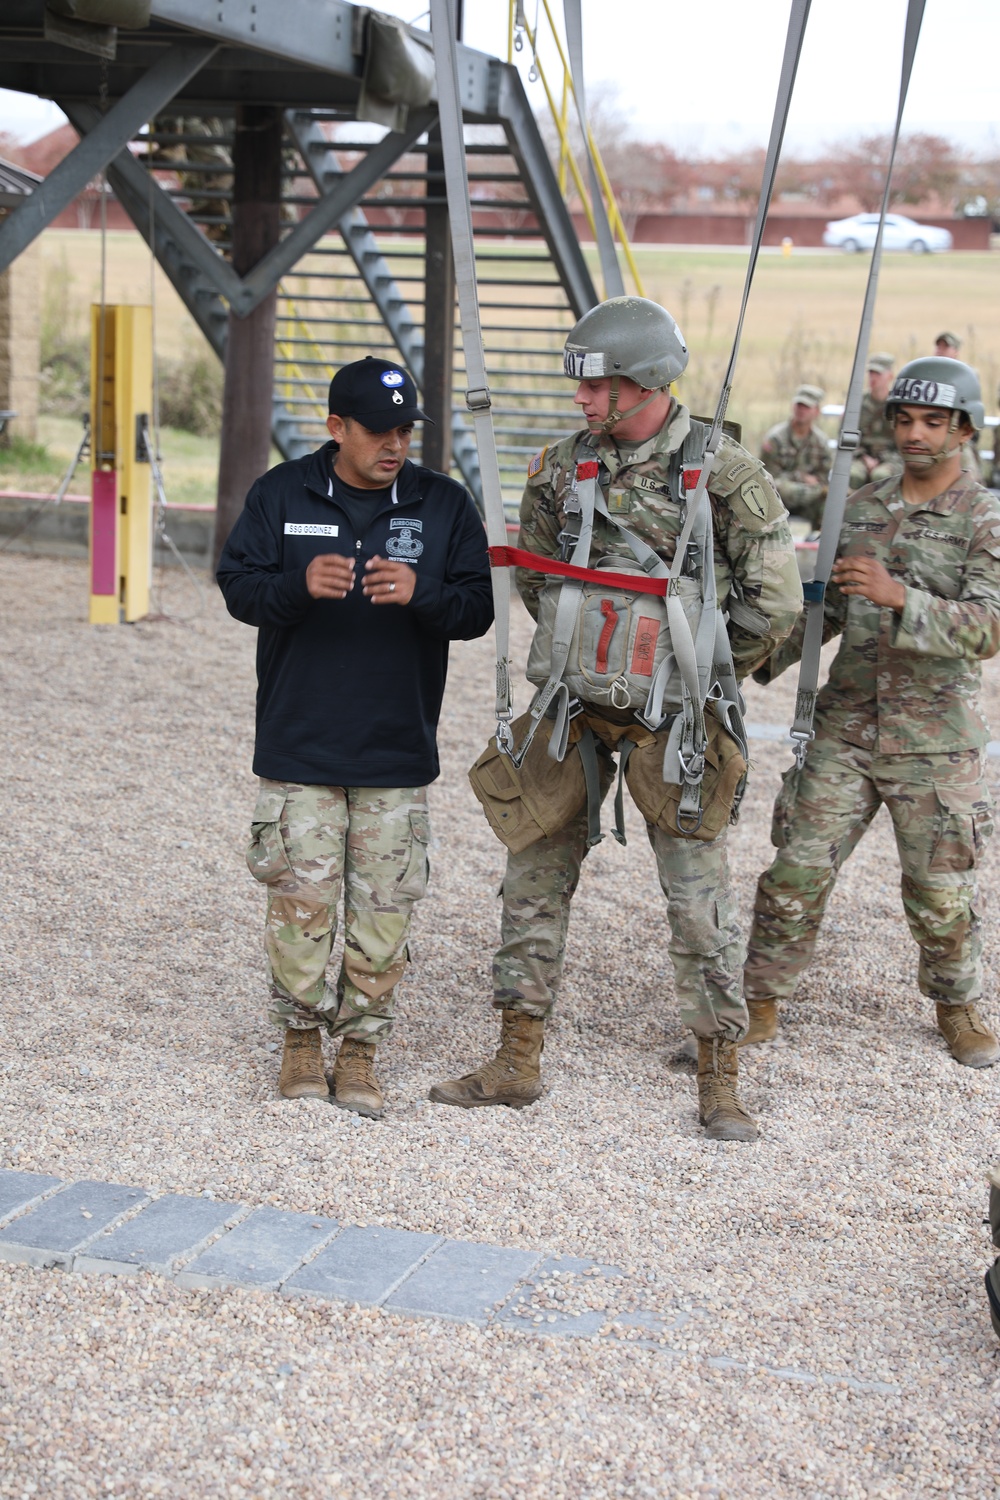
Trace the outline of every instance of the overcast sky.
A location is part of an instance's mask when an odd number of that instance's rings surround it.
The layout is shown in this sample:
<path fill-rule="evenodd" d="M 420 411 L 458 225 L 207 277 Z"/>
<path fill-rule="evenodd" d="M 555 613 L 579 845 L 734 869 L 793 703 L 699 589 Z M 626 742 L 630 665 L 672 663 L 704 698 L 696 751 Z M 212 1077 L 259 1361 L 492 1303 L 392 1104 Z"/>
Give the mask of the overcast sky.
<path fill-rule="evenodd" d="M 766 142 L 789 12 L 788 0 L 607 0 L 583 0 L 585 69 L 588 90 L 605 83 L 618 91 L 619 105 L 636 134 L 667 141 L 680 151 L 713 151 Z M 891 127 L 897 98 L 905 0 L 813 0 L 786 139 L 786 151 L 804 153 L 845 135 Z M 976 150 L 1000 149 L 1000 0 L 928 0 L 903 129 L 941 133 Z M 465 0 L 465 39 L 469 45 L 507 57 L 506 0 Z M 30 140 L 52 128 L 63 118 L 49 103 L 0 90 L 0 128 Z M 426 26 L 426 0 L 382 0 L 377 8 Z M 540 83 L 527 83 L 528 59 L 524 51 L 518 56 L 531 100 L 539 110 L 546 106 Z M 538 0 L 523 0 L 532 29 L 535 22 Z M 551 73 L 552 54 L 542 53 L 543 66 Z M 561 16 L 560 0 L 549 0 L 554 15 Z"/>

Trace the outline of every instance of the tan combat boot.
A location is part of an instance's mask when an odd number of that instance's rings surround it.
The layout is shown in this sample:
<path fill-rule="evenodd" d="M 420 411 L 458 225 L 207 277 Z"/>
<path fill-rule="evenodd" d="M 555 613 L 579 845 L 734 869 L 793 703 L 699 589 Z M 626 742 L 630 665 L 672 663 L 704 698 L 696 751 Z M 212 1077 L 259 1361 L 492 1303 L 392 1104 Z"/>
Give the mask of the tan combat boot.
<path fill-rule="evenodd" d="M 739 1042 L 739 1046 L 753 1045 L 772 1040 L 776 1037 L 778 1030 L 777 1002 L 770 999 L 753 1000 L 748 998 L 747 1005 L 749 1016 L 749 1025 L 747 1033 Z"/>
<path fill-rule="evenodd" d="M 374 1073 L 375 1045 L 346 1035 L 342 1041 L 334 1065 L 332 1102 L 341 1107 L 373 1119 L 382 1119 L 384 1101 Z"/>
<path fill-rule="evenodd" d="M 720 1140 L 755 1141 L 758 1135 L 756 1126 L 741 1104 L 737 1091 L 737 1048 L 735 1043 L 720 1036 L 698 1039 L 698 1065 L 697 1080 L 700 1123 L 705 1126 L 707 1138 Z"/>
<path fill-rule="evenodd" d="M 956 1061 L 967 1066 L 982 1068 L 992 1066 L 1000 1057 L 1000 1045 L 981 1017 L 975 1005 L 952 1005 L 936 1003 L 937 1025 Z"/>
<path fill-rule="evenodd" d="M 501 1042 L 494 1058 L 462 1077 L 436 1085 L 430 1091 L 429 1097 L 433 1101 L 465 1108 L 499 1105 L 522 1108 L 536 1101 L 544 1091 L 540 1076 L 540 1056 L 543 1049 L 544 1021 L 511 1008 L 502 1010 Z"/>
<path fill-rule="evenodd" d="M 305 1030 L 286 1028 L 284 1038 L 284 1043 L 279 1080 L 279 1091 L 283 1097 L 291 1099 L 306 1097 L 317 1097 L 328 1098 L 329 1092 L 324 1073 L 320 1031 L 317 1027 Z"/>

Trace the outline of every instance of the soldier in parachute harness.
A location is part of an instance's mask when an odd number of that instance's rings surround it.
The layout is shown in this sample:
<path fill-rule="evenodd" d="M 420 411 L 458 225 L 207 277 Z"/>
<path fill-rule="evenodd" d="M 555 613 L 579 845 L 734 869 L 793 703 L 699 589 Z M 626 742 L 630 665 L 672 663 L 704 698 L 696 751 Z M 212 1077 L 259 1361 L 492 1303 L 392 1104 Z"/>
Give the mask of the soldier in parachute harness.
<path fill-rule="evenodd" d="M 790 768 L 775 806 L 772 840 L 779 853 L 759 881 L 745 977 L 751 1023 L 746 1043 L 769 1041 L 777 1033 L 778 1003 L 789 999 L 813 954 L 822 917 L 837 874 L 884 802 L 892 816 L 902 871 L 902 901 L 910 930 L 920 949 L 918 989 L 935 1002 L 937 1024 L 955 1061 L 972 1067 L 988 1067 L 1000 1059 L 1000 1047 L 976 1008 L 982 985 L 982 939 L 975 871 L 993 827 L 991 797 L 982 772 L 988 730 L 979 702 L 982 663 L 1000 651 L 1000 502 L 963 468 L 962 451 L 985 418 L 976 372 L 960 361 L 933 356 L 913 360 L 900 371 L 885 403 L 904 471 L 850 495 L 824 607 L 823 640 L 842 634 L 841 647 L 818 698 L 814 733 L 802 765 Z M 757 678 L 770 681 L 801 655 L 803 631 L 798 629 Z"/>
<path fill-rule="evenodd" d="M 618 296 L 587 312 L 568 337 L 563 364 L 588 427 L 532 459 L 521 509 L 516 584 L 537 626 L 527 673 L 539 689 L 531 710 L 512 726 L 520 743 L 513 758 L 489 748 L 472 770 L 473 786 L 509 852 L 503 888 L 502 942 L 494 960 L 494 1006 L 503 1012 L 497 1056 L 473 1072 L 432 1088 L 433 1101 L 465 1107 L 530 1104 L 542 1094 L 540 1066 L 544 1024 L 558 996 L 571 902 L 586 852 L 600 837 L 600 806 L 614 779 L 613 751 L 619 754 L 616 836 L 621 840 L 622 775 L 644 816 L 668 907 L 672 955 L 683 1019 L 697 1037 L 699 1114 L 713 1139 L 753 1140 L 758 1132 L 737 1096 L 737 1044 L 747 1025 L 740 980 L 743 944 L 727 874 L 726 831 L 747 770 L 738 679 L 763 662 L 790 630 L 801 607 L 801 590 L 786 513 L 761 464 L 728 436 L 722 439 L 700 508 L 687 505 L 697 486 L 708 431 L 668 390 L 687 365 L 687 350 L 672 316 L 648 299 Z"/>

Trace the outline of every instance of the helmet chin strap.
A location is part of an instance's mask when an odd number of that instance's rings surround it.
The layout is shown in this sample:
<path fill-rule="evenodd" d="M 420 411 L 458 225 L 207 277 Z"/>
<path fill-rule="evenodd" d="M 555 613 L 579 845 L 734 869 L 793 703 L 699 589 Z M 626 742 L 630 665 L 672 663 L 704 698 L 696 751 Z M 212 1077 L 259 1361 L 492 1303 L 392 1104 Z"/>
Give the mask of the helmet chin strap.
<path fill-rule="evenodd" d="M 666 387 L 651 390 L 645 398 L 634 406 L 625 410 L 618 409 L 618 401 L 621 376 L 611 376 L 608 415 L 595 431 L 602 435 L 610 435 L 619 423 L 636 415 L 648 407 L 661 393 Z"/>
<path fill-rule="evenodd" d="M 930 462 L 934 465 L 939 465 L 950 461 L 955 455 L 960 453 L 963 445 L 960 441 L 953 447 L 945 447 L 938 453 L 931 456 Z M 948 427 L 948 433 L 949 437 L 958 430 L 959 418 L 959 413 L 954 411 Z"/>

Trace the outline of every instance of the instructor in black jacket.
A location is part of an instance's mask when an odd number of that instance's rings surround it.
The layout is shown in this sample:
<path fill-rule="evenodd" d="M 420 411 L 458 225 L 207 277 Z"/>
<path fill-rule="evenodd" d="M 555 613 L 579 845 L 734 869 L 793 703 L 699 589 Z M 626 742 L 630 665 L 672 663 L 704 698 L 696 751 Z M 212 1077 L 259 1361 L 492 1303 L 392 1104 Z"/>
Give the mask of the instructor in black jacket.
<path fill-rule="evenodd" d="M 307 457 L 282 464 L 256 481 L 221 556 L 217 577 L 231 615 L 258 628 L 255 770 L 261 784 L 246 861 L 268 891 L 266 938 L 271 978 L 270 1019 L 285 1032 L 279 1089 L 286 1098 L 316 1096 L 378 1119 L 384 1099 L 374 1075 L 375 1048 L 391 1032 L 394 989 L 404 970 L 413 903 L 426 892 L 428 830 L 426 786 L 440 774 L 435 737 L 446 679 L 449 640 L 480 637 L 490 627 L 492 610 L 485 530 L 463 486 L 406 459 L 415 420 L 425 420 L 411 376 L 394 363 L 370 357 L 343 367 L 330 383 L 328 426 L 332 441 Z M 335 987 L 325 977 L 344 890 L 344 957 Z M 329 1094 L 323 1066 L 321 1029 L 341 1038 Z"/>

